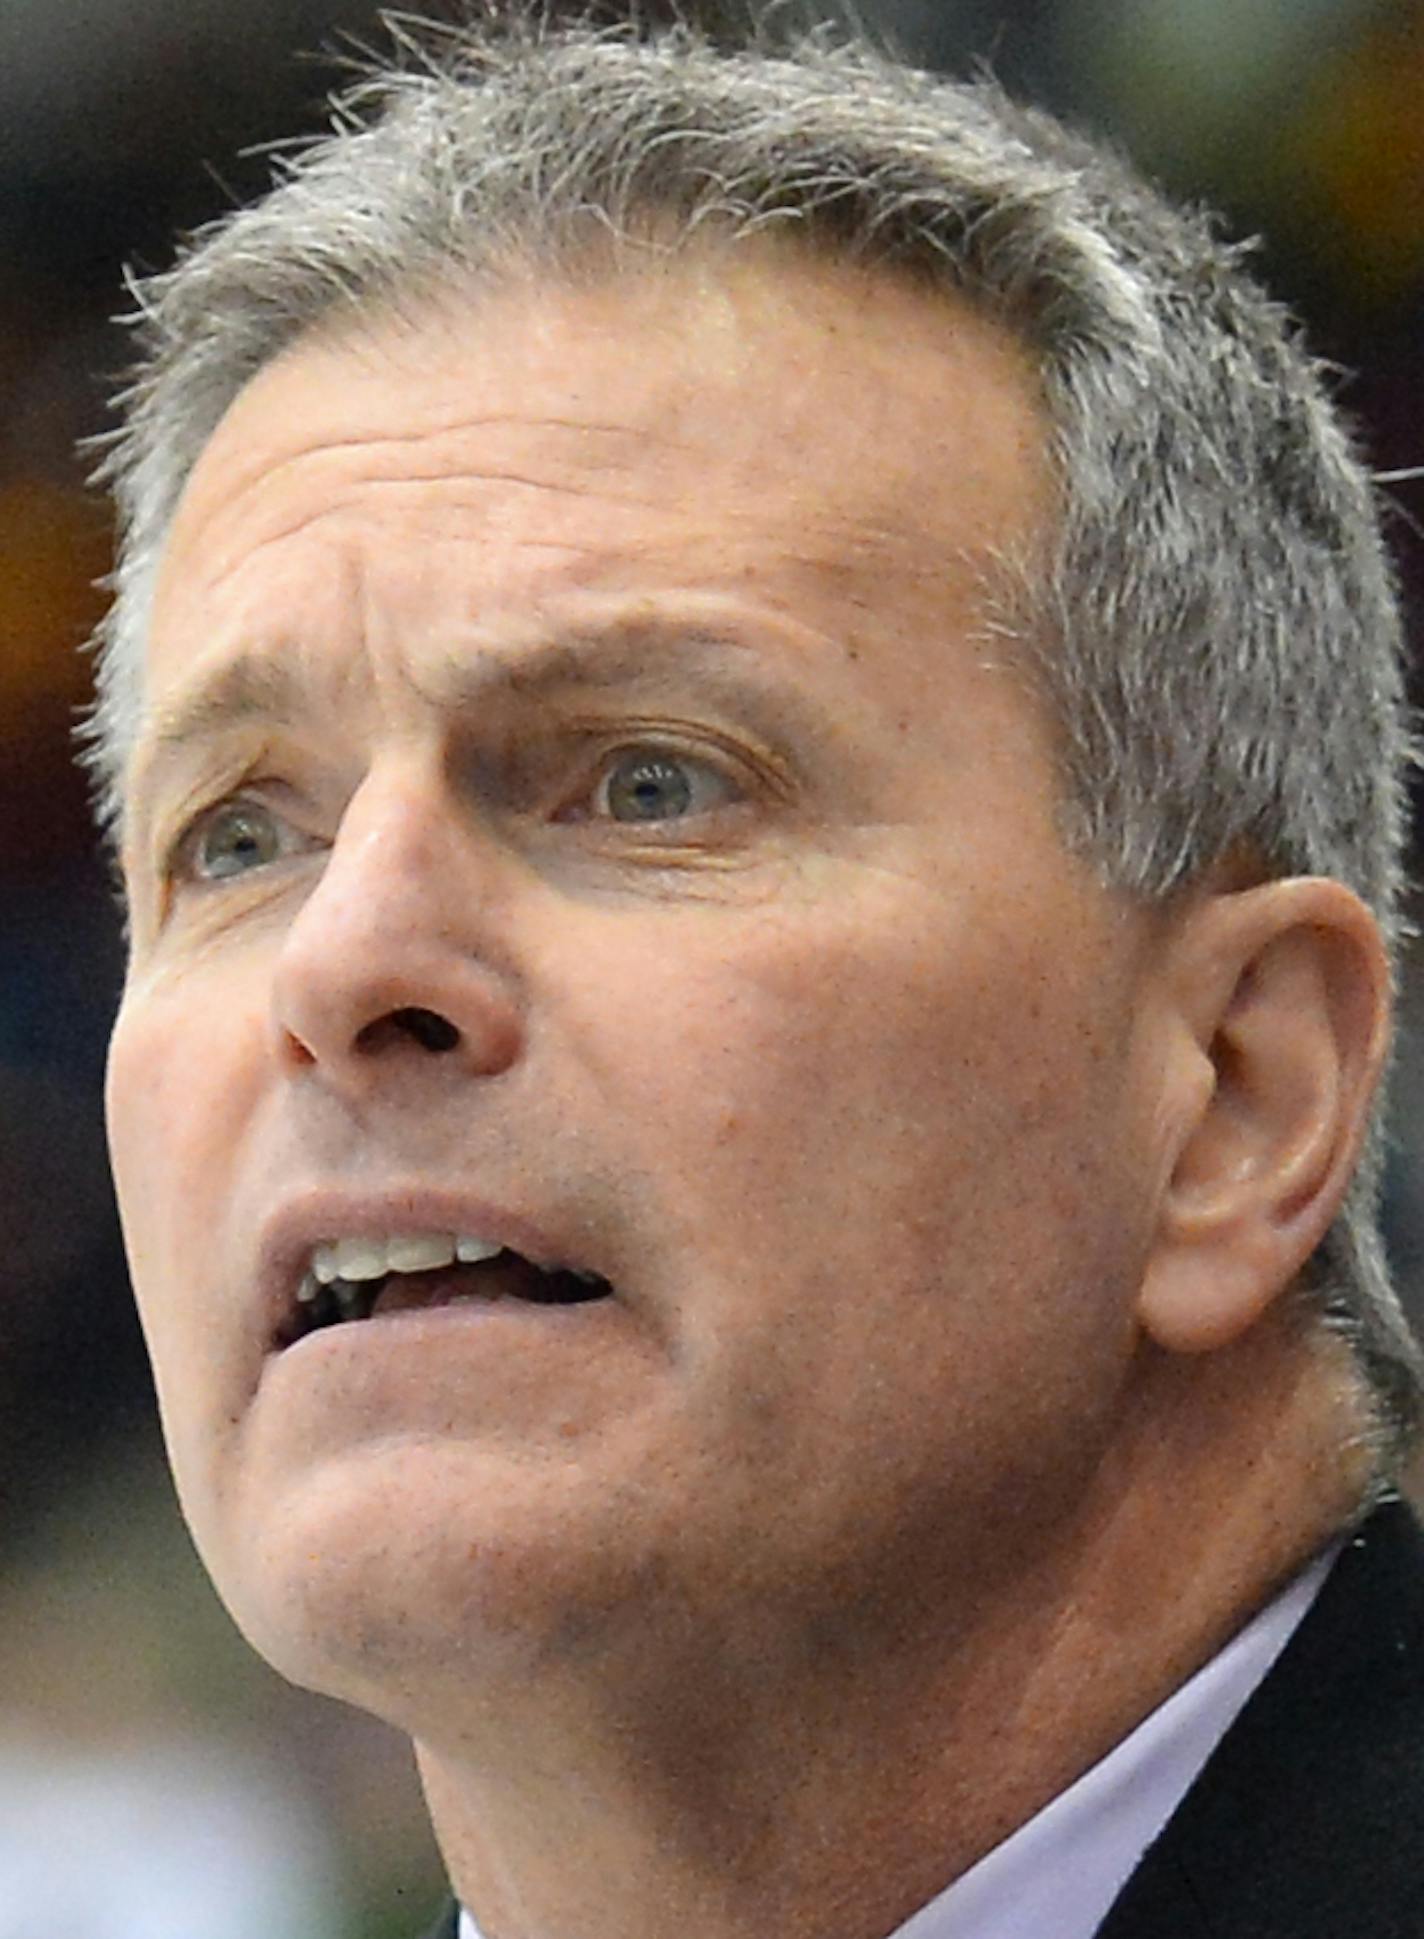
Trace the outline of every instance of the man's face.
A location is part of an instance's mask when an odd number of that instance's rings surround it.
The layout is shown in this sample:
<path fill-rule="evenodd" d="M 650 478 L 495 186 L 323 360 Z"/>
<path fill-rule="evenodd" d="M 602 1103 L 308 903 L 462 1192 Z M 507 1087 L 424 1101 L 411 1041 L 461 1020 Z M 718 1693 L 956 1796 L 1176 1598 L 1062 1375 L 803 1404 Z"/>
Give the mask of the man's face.
<path fill-rule="evenodd" d="M 239 398 L 194 472 L 165 554 L 148 658 L 145 727 L 127 795 L 134 952 L 109 1073 L 112 1144 L 133 1270 L 184 1508 L 217 1583 L 256 1643 L 291 1674 L 411 1722 L 443 1674 L 468 1689 L 470 1663 L 656 1649 L 675 1634 L 757 1652 L 924 1594 L 952 1620 L 1064 1526 L 1099 1450 L 1132 1353 L 1131 1303 L 1151 1234 L 1151 931 L 1066 854 L 1056 831 L 1048 734 L 1010 652 L 985 625 L 975 575 L 994 548 L 1032 548 L 1050 514 L 1033 387 L 1019 356 L 986 325 L 909 289 L 771 261 L 592 289 L 508 293 L 414 324 L 297 348 Z M 301 1330 L 299 1289 L 319 1245 L 451 1241 L 461 1236 L 601 1276 L 611 1293 L 502 1262 L 406 1272 L 381 1283 L 373 1316 Z"/>

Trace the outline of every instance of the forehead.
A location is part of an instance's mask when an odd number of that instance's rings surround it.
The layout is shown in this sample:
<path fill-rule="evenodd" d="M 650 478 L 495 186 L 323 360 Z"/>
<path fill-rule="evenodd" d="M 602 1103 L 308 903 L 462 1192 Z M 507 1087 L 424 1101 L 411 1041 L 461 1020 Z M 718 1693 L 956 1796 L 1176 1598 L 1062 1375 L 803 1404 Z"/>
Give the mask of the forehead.
<path fill-rule="evenodd" d="M 164 551 L 149 664 L 150 686 L 199 676 L 204 659 L 252 642 L 283 606 L 322 633 L 397 611 L 406 628 L 512 618 L 521 637 L 537 633 L 562 600 L 643 601 L 669 591 L 764 598 L 849 628 L 898 618 L 947 622 L 977 593 L 979 566 L 1026 541 L 1045 517 L 1049 495 L 1034 375 L 1018 345 L 967 307 L 873 272 L 814 265 L 781 251 L 764 257 L 683 259 L 628 279 L 574 286 L 522 284 L 460 297 L 300 344 L 261 373 L 234 403 L 193 471 Z"/>

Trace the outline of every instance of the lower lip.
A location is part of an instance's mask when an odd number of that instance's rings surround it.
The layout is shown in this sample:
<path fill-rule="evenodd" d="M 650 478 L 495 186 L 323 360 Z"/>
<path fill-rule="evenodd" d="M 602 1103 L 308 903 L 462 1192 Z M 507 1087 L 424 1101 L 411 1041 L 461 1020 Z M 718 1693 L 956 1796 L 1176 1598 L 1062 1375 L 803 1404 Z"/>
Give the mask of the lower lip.
<path fill-rule="evenodd" d="M 277 1436 L 275 1459 L 285 1463 L 320 1449 L 385 1444 L 394 1438 L 462 1445 L 472 1440 L 567 1449 L 594 1426 L 625 1418 L 643 1402 L 661 1357 L 656 1344 L 619 1298 L 546 1307 L 512 1299 L 466 1300 L 325 1326 L 265 1358 L 252 1399 L 261 1421 L 258 1437 Z"/>
<path fill-rule="evenodd" d="M 365 1318 L 321 1326 L 269 1355 L 269 1364 L 295 1362 L 330 1353 L 363 1352 L 372 1347 L 382 1352 L 437 1343 L 450 1346 L 460 1334 L 493 1331 L 515 1337 L 573 1335 L 604 1327 L 618 1303 L 613 1296 L 581 1302 L 543 1304 L 519 1299 L 460 1296 L 437 1304 L 390 1309 Z"/>
<path fill-rule="evenodd" d="M 390 1304 L 361 1319 L 337 1322 L 320 1327 L 293 1343 L 295 1347 L 335 1335 L 396 1326 L 406 1329 L 428 1323 L 443 1324 L 504 1318 L 523 1323 L 533 1320 L 560 1322 L 578 1319 L 617 1302 L 612 1296 L 582 1301 L 541 1301 L 510 1296 L 488 1297 L 464 1292 L 408 1305 Z"/>

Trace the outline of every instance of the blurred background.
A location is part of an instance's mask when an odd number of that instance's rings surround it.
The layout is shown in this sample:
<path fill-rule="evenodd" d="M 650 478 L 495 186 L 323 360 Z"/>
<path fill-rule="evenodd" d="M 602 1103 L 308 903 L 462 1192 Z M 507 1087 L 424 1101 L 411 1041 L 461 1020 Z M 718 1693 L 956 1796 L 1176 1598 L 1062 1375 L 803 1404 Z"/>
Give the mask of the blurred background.
<path fill-rule="evenodd" d="M 82 1929 L 96 1872 L 122 1939 L 394 1939 L 418 1930 L 440 1887 L 405 1748 L 372 1723 L 282 1687 L 238 1642 L 190 1556 L 167 1481 L 105 1173 L 100 1100 L 103 1047 L 121 970 L 119 923 L 70 758 L 69 732 L 89 682 L 79 646 L 96 619 L 109 539 L 104 505 L 87 492 L 75 443 L 99 431 L 125 348 L 113 324 L 125 264 L 163 266 L 175 235 L 261 188 L 267 168 L 252 146 L 317 126 L 343 34 L 379 44 L 374 6 L 321 0 L 0 0 L 0 1227 L 9 1259 L 0 1320 L 0 1939 Z M 1234 233 L 1262 238 L 1261 271 L 1340 368 L 1340 391 L 1381 474 L 1424 464 L 1424 0 L 860 0 L 860 15 L 918 61 L 957 72 L 987 62 L 1009 86 L 1115 138 L 1169 187 L 1224 208 Z M 1391 1247 L 1412 1309 L 1424 1316 L 1424 1028 L 1424 954 L 1408 968 L 1389 1210 Z M 1418 659 L 1424 652 L 1424 482 L 1387 487 Z"/>

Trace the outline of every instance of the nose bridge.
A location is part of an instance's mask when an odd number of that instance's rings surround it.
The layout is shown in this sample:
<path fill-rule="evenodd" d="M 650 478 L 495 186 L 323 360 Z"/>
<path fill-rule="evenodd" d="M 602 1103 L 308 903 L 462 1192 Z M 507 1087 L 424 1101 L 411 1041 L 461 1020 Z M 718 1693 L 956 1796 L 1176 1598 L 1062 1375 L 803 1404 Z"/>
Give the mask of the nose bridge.
<path fill-rule="evenodd" d="M 285 1054 L 338 1071 L 367 1066 L 376 1055 L 398 1050 L 406 1056 L 459 1047 L 484 1070 L 503 1069 L 518 1051 L 518 1009 L 497 934 L 497 862 L 472 829 L 461 826 L 438 778 L 407 768 L 371 770 L 346 807 L 322 873 L 282 939 L 273 987 L 274 1021 Z"/>
<path fill-rule="evenodd" d="M 414 934 L 421 923 L 437 915 L 441 897 L 452 889 L 449 815 L 439 797 L 439 783 L 403 768 L 388 772 L 372 769 L 350 800 L 342 816 L 322 878 L 297 919 L 300 924 L 315 910 L 322 921 L 380 930 L 387 921 Z"/>

